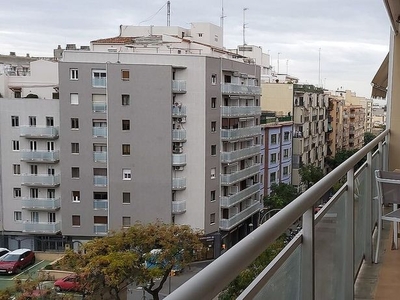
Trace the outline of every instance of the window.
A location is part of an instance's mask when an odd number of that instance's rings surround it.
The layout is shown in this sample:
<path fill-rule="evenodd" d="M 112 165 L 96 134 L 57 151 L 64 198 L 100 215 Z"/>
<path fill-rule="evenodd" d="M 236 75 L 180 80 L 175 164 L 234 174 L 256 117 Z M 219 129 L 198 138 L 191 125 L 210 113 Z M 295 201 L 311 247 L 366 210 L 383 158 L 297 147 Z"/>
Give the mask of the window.
<path fill-rule="evenodd" d="M 283 156 L 284 158 L 288 158 L 289 156 L 289 149 L 284 149 L 284 153 Z"/>
<path fill-rule="evenodd" d="M 216 99 L 217 98 L 213 97 L 211 99 L 211 108 L 216 108 Z"/>
<path fill-rule="evenodd" d="M 54 118 L 52 117 L 46 116 L 46 126 L 49 127 L 53 127 L 54 125 Z"/>
<path fill-rule="evenodd" d="M 212 74 L 211 77 L 211 81 L 212 85 L 216 85 L 217 83 L 217 75 L 216 74 Z"/>
<path fill-rule="evenodd" d="M 14 211 L 14 221 L 22 221 L 22 212 L 20 211 Z"/>
<path fill-rule="evenodd" d="M 79 119 L 77 118 L 71 118 L 71 129 L 79 129 Z"/>
<path fill-rule="evenodd" d="M 54 151 L 54 145 L 55 145 L 53 141 L 48 141 L 47 144 L 47 149 L 50 153 L 50 151 Z"/>
<path fill-rule="evenodd" d="M 31 222 L 33 222 L 38 223 L 39 221 L 39 212 L 37 211 L 32 211 L 31 214 Z"/>
<path fill-rule="evenodd" d="M 75 202 L 80 202 L 80 191 L 72 191 L 72 201 Z"/>
<path fill-rule="evenodd" d="M 276 179 L 276 172 L 274 172 L 270 174 L 270 184 L 275 183 Z"/>
<path fill-rule="evenodd" d="M 290 132 L 286 131 L 288 132 L 284 132 L 284 141 L 288 141 L 290 137 Z"/>
<path fill-rule="evenodd" d="M 287 176 L 289 171 L 289 167 L 288 166 L 284 166 L 286 167 L 283 167 L 283 175 L 286 176 Z"/>
<path fill-rule="evenodd" d="M 276 163 L 276 153 L 272 153 L 271 156 L 270 162 L 272 163 Z"/>
<path fill-rule="evenodd" d="M 121 74 L 123 82 L 124 81 L 129 81 L 129 79 L 130 75 L 129 70 L 121 70 Z"/>
<path fill-rule="evenodd" d="M 72 215 L 72 226 L 80 226 L 81 224 L 80 220 L 80 216 L 78 215 Z"/>
<path fill-rule="evenodd" d="M 13 140 L 12 143 L 12 149 L 15 151 L 19 151 L 19 141 L 17 140 Z"/>
<path fill-rule="evenodd" d="M 129 227 L 131 224 L 131 217 L 122 217 L 122 226 L 125 227 Z"/>
<path fill-rule="evenodd" d="M 15 175 L 19 175 L 20 173 L 20 164 L 13 164 L 13 174 Z"/>
<path fill-rule="evenodd" d="M 215 179 L 216 175 L 216 168 L 212 168 L 211 171 L 211 179 Z"/>
<path fill-rule="evenodd" d="M 22 94 L 21 96 L 21 90 L 15 90 L 14 93 L 14 98 L 21 98 Z"/>
<path fill-rule="evenodd" d="M 80 172 L 79 167 L 72 167 L 71 170 L 71 174 L 72 178 L 79 178 Z"/>
<path fill-rule="evenodd" d="M 130 105 L 130 95 L 126 94 L 123 94 L 122 97 L 122 105 L 125 106 Z"/>
<path fill-rule="evenodd" d="M 92 86 L 95 87 L 106 87 L 106 77 L 107 79 L 106 71 L 104 70 L 93 70 L 92 73 Z"/>
<path fill-rule="evenodd" d="M 211 124 L 211 132 L 216 132 L 216 121 L 212 121 Z"/>
<path fill-rule="evenodd" d="M 130 120 L 122 120 L 122 130 L 125 131 L 130 130 Z"/>
<path fill-rule="evenodd" d="M 36 116 L 29 116 L 29 126 L 34 127 L 36 126 Z"/>
<path fill-rule="evenodd" d="M 37 199 L 39 194 L 38 192 L 38 188 L 30 188 L 29 194 L 31 198 L 36 199 Z"/>
<path fill-rule="evenodd" d="M 131 169 L 124 169 L 122 170 L 123 176 L 123 180 L 131 180 Z"/>
<path fill-rule="evenodd" d="M 17 116 L 11 116 L 12 126 L 13 127 L 19 127 L 19 117 Z"/>
<path fill-rule="evenodd" d="M 203 36 L 203 33 L 198 33 L 198 36 L 201 37 Z"/>
<path fill-rule="evenodd" d="M 213 214 L 210 214 L 210 225 L 216 224 L 215 223 L 215 213 L 211 213 Z"/>
<path fill-rule="evenodd" d="M 216 154 L 216 145 L 211 145 L 211 155 L 215 156 Z"/>
<path fill-rule="evenodd" d="M 277 135 L 276 134 L 272 134 L 271 137 L 271 144 L 276 144 L 277 142 Z"/>
<path fill-rule="evenodd" d="M 123 198 L 122 196 L 123 200 L 123 204 L 129 204 L 131 203 L 130 196 L 130 192 L 123 192 L 122 194 Z"/>
<path fill-rule="evenodd" d="M 71 153 L 75 154 L 79 154 L 79 143 L 71 143 Z"/>
<path fill-rule="evenodd" d="M 130 155 L 130 144 L 122 144 L 122 155 Z"/>
<path fill-rule="evenodd" d="M 71 93 L 70 96 L 70 104 L 73 105 L 78 105 L 79 103 L 79 97 L 77 93 Z"/>
<path fill-rule="evenodd" d="M 21 188 L 13 188 L 13 197 L 16 198 L 20 198 L 21 196 Z"/>
<path fill-rule="evenodd" d="M 48 167 L 47 174 L 48 172 L 48 175 L 54 176 L 55 174 L 55 169 L 52 167 Z"/>
<path fill-rule="evenodd" d="M 47 198 L 51 199 L 55 199 L 55 189 L 47 189 Z"/>
<path fill-rule="evenodd" d="M 30 174 L 33 175 L 37 175 L 38 173 L 38 166 L 36 165 L 31 165 L 30 168 Z"/>
<path fill-rule="evenodd" d="M 217 191 L 213 190 L 211 192 L 211 202 L 214 202 L 216 199 L 216 192 Z"/>
<path fill-rule="evenodd" d="M 78 80 L 78 69 L 70 69 L 70 80 Z"/>
<path fill-rule="evenodd" d="M 53 212 L 49 212 L 48 215 L 48 223 L 55 223 L 56 221 L 56 214 Z"/>
<path fill-rule="evenodd" d="M 32 141 L 31 139 L 30 144 L 30 150 L 32 151 L 36 151 L 37 149 L 37 141 Z"/>

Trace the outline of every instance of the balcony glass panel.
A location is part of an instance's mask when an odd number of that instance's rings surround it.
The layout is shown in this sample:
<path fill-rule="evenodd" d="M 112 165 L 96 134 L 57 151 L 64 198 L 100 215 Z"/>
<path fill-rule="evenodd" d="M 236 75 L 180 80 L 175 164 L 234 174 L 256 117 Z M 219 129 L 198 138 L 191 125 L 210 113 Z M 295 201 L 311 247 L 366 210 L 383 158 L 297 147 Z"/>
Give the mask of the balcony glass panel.
<path fill-rule="evenodd" d="M 61 231 L 61 222 L 34 222 L 26 221 L 24 222 L 23 223 L 23 232 L 36 233 L 50 233 L 54 234 Z"/>
<path fill-rule="evenodd" d="M 93 152 L 93 156 L 94 162 L 104 162 L 104 164 L 107 160 L 107 152 L 105 151 L 101 152 Z"/>
<path fill-rule="evenodd" d="M 186 81 L 184 80 L 172 80 L 172 89 L 173 93 L 186 93 L 187 89 L 186 88 Z"/>
<path fill-rule="evenodd" d="M 364 254 L 366 250 L 365 248 L 366 232 L 365 228 L 370 227 L 372 233 L 372 228 L 371 224 L 366 224 L 366 218 L 362 217 L 366 215 L 366 209 L 367 201 L 364 200 L 366 199 L 367 177 L 366 179 L 367 171 L 365 166 L 361 168 L 361 172 L 357 172 L 355 177 L 354 186 L 354 207 L 355 211 L 354 220 L 354 236 L 355 240 L 354 247 L 354 255 L 355 265 L 359 265 L 361 263 Z M 357 268 L 355 268 L 354 272 L 354 276 L 356 276 Z"/>
<path fill-rule="evenodd" d="M 102 113 L 106 112 L 107 106 L 106 102 L 92 102 L 92 108 L 94 112 L 104 112 Z"/>
<path fill-rule="evenodd" d="M 44 162 L 54 162 L 59 161 L 59 151 L 43 151 L 45 150 L 35 151 L 24 150 L 22 151 L 21 152 L 21 160 L 23 161 Z"/>
<path fill-rule="evenodd" d="M 182 129 L 174 129 L 172 133 L 173 133 L 172 138 L 173 138 L 173 142 L 181 142 L 186 141 L 186 130 Z"/>
<path fill-rule="evenodd" d="M 186 188 L 186 178 L 184 177 L 180 177 L 182 178 L 173 178 L 172 185 L 172 189 L 175 190 L 181 190 Z"/>
<path fill-rule="evenodd" d="M 56 186 L 60 184 L 60 176 L 58 175 L 49 175 L 45 174 L 43 175 L 27 174 L 23 174 L 21 177 L 21 183 L 22 185 L 35 186 Z"/>
<path fill-rule="evenodd" d="M 95 87 L 101 87 L 105 88 L 106 86 L 106 78 L 92 78 L 92 86 Z"/>
<path fill-rule="evenodd" d="M 262 134 L 261 133 L 261 127 L 259 126 L 256 126 L 252 127 L 234 129 L 221 129 L 221 138 L 224 140 L 230 140 L 244 138 Z"/>
<path fill-rule="evenodd" d="M 235 194 L 228 196 L 224 196 L 220 198 L 220 203 L 221 207 L 229 207 L 243 200 L 248 197 L 249 197 L 258 192 L 259 192 L 260 188 L 260 184 L 258 183 L 256 184 L 251 186 Z"/>
<path fill-rule="evenodd" d="M 107 137 L 107 127 L 93 127 L 93 136 L 96 137 Z"/>
<path fill-rule="evenodd" d="M 186 165 L 186 154 L 172 154 L 172 165 L 175 166 L 182 166 Z"/>
<path fill-rule="evenodd" d="M 182 105 L 180 106 L 173 106 L 172 109 L 172 116 L 175 117 L 185 117 L 186 115 L 186 106 Z"/>
<path fill-rule="evenodd" d="M 55 210 L 60 208 L 60 198 L 55 198 L 57 199 L 51 198 L 23 198 L 22 201 L 22 208 L 26 209 L 43 210 Z"/>
<path fill-rule="evenodd" d="M 252 176 L 258 173 L 260 169 L 260 164 L 256 164 L 252 166 L 242 170 L 236 172 L 231 174 L 221 174 L 221 184 L 229 185 L 244 179 L 248 177 Z"/>
<path fill-rule="evenodd" d="M 181 214 L 185 212 L 186 212 L 186 200 L 182 200 L 178 201 L 172 201 L 172 213 L 175 214 Z"/>
<path fill-rule="evenodd" d="M 221 108 L 222 115 L 223 117 L 246 116 L 252 116 L 261 115 L 261 107 L 255 106 L 224 106 L 222 107 Z"/>
<path fill-rule="evenodd" d="M 261 88 L 258 86 L 249 86 L 237 84 L 232 84 L 224 83 L 226 84 L 222 84 L 222 93 L 227 94 L 244 94 L 261 95 Z"/>
<path fill-rule="evenodd" d="M 233 161 L 241 159 L 255 155 L 259 154 L 261 148 L 258 144 L 257 146 L 253 146 L 248 148 L 238 150 L 229 152 L 221 152 L 221 162 L 225 163 L 229 163 Z"/>
<path fill-rule="evenodd" d="M 108 200 L 100 199 L 102 200 L 94 199 L 93 204 L 93 208 L 97 210 L 107 210 L 108 208 Z"/>
<path fill-rule="evenodd" d="M 106 224 L 94 224 L 94 234 L 99 235 L 104 235 L 108 233 L 108 225 Z"/>
<path fill-rule="evenodd" d="M 58 132 L 58 128 L 56 127 L 47 127 L 27 126 L 21 126 L 20 129 L 20 136 L 24 137 L 33 138 L 47 138 L 49 139 L 58 138 L 59 133 Z"/>
<path fill-rule="evenodd" d="M 248 207 L 237 214 L 228 219 L 221 219 L 220 222 L 220 228 L 223 230 L 229 230 L 252 215 L 258 211 L 262 208 L 262 204 L 258 202 L 255 202 L 254 204 Z"/>
<path fill-rule="evenodd" d="M 97 186 L 107 186 L 107 176 L 95 175 L 94 178 L 94 185 Z"/>

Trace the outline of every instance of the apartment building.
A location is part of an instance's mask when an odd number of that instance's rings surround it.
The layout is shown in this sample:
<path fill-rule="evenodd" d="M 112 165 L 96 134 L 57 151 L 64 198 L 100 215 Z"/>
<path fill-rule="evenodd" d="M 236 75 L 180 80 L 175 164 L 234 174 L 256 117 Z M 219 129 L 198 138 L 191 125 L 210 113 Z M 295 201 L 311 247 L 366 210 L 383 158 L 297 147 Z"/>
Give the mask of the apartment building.
<path fill-rule="evenodd" d="M 344 105 L 343 108 L 343 113 L 344 123 L 346 126 L 343 137 L 347 141 L 343 149 L 350 150 L 354 150 L 362 148 L 364 141 L 364 136 L 365 128 L 364 130 L 365 120 L 365 111 L 363 107 L 358 105 Z"/>
<path fill-rule="evenodd" d="M 330 95 L 328 99 L 329 101 L 329 105 L 327 110 L 328 116 L 328 130 L 326 142 L 327 144 L 327 156 L 334 157 L 338 151 L 342 150 L 343 148 L 344 121 L 342 117 L 343 115 L 343 107 L 345 103 L 343 98 L 338 96 Z"/>

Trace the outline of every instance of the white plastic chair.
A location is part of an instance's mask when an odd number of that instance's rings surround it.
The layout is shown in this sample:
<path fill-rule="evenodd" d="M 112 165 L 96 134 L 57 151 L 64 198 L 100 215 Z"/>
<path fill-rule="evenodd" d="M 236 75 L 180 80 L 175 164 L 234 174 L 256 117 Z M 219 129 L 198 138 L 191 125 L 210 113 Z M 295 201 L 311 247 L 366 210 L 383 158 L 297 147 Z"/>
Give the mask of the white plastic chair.
<path fill-rule="evenodd" d="M 400 204 L 400 173 L 396 172 L 391 172 L 376 170 L 375 174 L 377 186 L 378 198 L 378 233 L 376 245 L 376 250 L 374 263 L 378 263 L 378 259 L 380 242 L 382 227 L 382 221 L 385 220 L 393 222 L 393 238 L 394 244 L 396 249 L 398 249 L 398 223 L 400 223 L 400 209 L 398 209 L 398 204 Z M 393 204 L 393 210 L 387 213 L 384 212 L 383 205 Z"/>

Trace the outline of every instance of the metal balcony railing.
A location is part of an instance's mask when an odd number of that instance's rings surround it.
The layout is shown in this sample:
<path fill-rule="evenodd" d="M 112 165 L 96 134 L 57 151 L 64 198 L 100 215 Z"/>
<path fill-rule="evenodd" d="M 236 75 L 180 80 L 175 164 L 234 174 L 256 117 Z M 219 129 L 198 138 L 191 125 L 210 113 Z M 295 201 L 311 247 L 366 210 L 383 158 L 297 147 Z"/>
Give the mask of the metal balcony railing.
<path fill-rule="evenodd" d="M 22 207 L 23 209 L 34 210 L 44 210 L 53 211 L 59 209 L 61 206 L 61 199 L 59 198 L 25 198 L 25 196 L 22 200 Z"/>
<path fill-rule="evenodd" d="M 60 177 L 59 175 L 55 175 L 39 174 L 41 175 L 33 174 L 22 174 L 21 179 L 21 184 L 27 186 L 51 187 L 58 186 L 60 183 Z"/>
<path fill-rule="evenodd" d="M 224 163 L 228 163 L 232 162 L 236 160 L 242 159 L 256 155 L 260 153 L 260 145 L 256 145 L 248 148 L 233 151 L 229 152 L 221 152 L 220 157 L 221 155 L 221 162 Z"/>
<path fill-rule="evenodd" d="M 40 163 L 51 163 L 58 162 L 59 160 L 59 150 L 53 151 L 40 150 L 34 151 L 26 150 L 22 150 L 21 153 L 21 161 L 33 162 Z"/>
<path fill-rule="evenodd" d="M 364 260 L 371 264 L 373 253 L 373 235 L 377 220 L 376 184 L 373 173 L 377 169 L 388 170 L 388 147 L 389 129 L 385 131 L 281 210 L 232 247 L 225 253 L 165 298 L 169 300 L 204 299 L 213 299 L 248 266 L 294 224 L 300 217 L 302 221 L 302 229 L 276 256 L 271 262 L 236 299 L 354 299 L 354 290 L 359 268 Z M 340 182 L 343 183 L 316 214 L 314 209 L 320 202 L 320 198 Z M 230 224 L 224 220 L 221 227 L 228 228 Z M 360 161 L 362 165 L 356 171 L 355 167 Z"/>
<path fill-rule="evenodd" d="M 40 233 L 51 234 L 55 234 L 61 231 L 61 222 L 38 222 L 24 221 L 23 223 L 23 227 L 22 231 L 28 233 Z"/>
<path fill-rule="evenodd" d="M 20 137 L 33 138 L 54 139 L 58 138 L 59 135 L 57 127 L 51 127 L 27 126 L 21 126 L 20 129 Z"/>
<path fill-rule="evenodd" d="M 172 201 L 172 214 L 178 215 L 176 214 L 182 214 L 186 212 L 186 200 L 181 200 L 179 201 Z"/>

